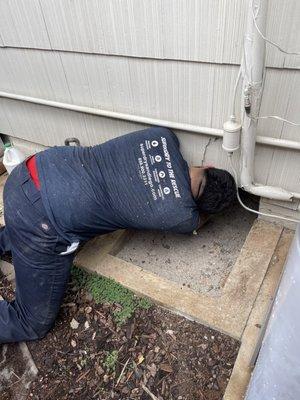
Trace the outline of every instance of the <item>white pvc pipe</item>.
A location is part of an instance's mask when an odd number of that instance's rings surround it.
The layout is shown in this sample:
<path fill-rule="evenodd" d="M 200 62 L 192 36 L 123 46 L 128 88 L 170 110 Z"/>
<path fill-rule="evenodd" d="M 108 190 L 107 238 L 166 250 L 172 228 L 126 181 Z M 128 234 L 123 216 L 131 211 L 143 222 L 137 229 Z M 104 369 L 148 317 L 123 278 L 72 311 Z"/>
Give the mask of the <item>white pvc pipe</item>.
<path fill-rule="evenodd" d="M 241 185 L 245 190 L 256 195 L 277 200 L 290 201 L 294 198 L 300 198 L 299 194 L 290 192 L 278 187 L 259 185 L 253 185 L 255 147 L 256 141 L 258 118 L 261 102 L 265 65 L 266 43 L 256 30 L 253 19 L 253 13 L 255 13 L 256 22 L 261 32 L 264 34 L 266 29 L 268 0 L 249 0 L 249 5 L 247 25 L 245 37 L 245 45 L 243 72 L 244 70 L 244 90 L 247 89 L 250 99 L 251 108 L 250 115 L 245 113 L 242 131 L 241 146 L 241 173 L 240 177 Z M 264 137 L 265 145 L 268 141 Z M 270 142 L 275 143 L 276 139 Z"/>
<path fill-rule="evenodd" d="M 278 187 L 253 184 L 255 147 L 256 142 L 268 145 L 273 145 L 280 140 L 280 145 L 284 145 L 288 148 L 296 149 L 300 148 L 300 143 L 290 143 L 287 139 L 283 144 L 280 139 L 257 136 L 257 128 L 263 85 L 265 66 L 266 43 L 256 30 L 253 19 L 253 12 L 255 15 L 256 21 L 260 31 L 264 34 L 266 29 L 268 0 L 249 0 L 248 18 L 245 36 L 245 47 L 243 63 L 244 79 L 243 87 L 247 92 L 250 97 L 250 101 L 251 105 L 250 114 L 245 113 L 242 131 L 241 146 L 241 169 L 240 182 L 242 187 L 247 191 L 258 196 L 283 201 L 291 201 L 294 199 L 300 199 L 300 193 L 290 192 Z"/>
<path fill-rule="evenodd" d="M 0 92 L 0 97 L 28 102 L 72 111 L 85 113 L 109 118 L 129 121 L 149 125 L 153 125 L 165 127 L 173 129 L 215 136 L 218 137 L 223 137 L 223 130 L 219 129 L 198 126 L 184 123 L 180 123 L 135 115 L 122 113 L 106 110 L 98 109 L 90 107 L 76 105 L 37 98 L 4 92 Z"/>
<path fill-rule="evenodd" d="M 250 111 L 252 118 L 245 112 L 241 142 L 241 186 L 249 192 L 253 182 L 254 168 L 254 159 L 257 128 L 259 111 L 260 107 L 265 65 L 265 58 L 266 46 L 265 42 L 258 33 L 254 26 L 253 15 L 253 9 L 259 8 L 257 15 L 257 23 L 262 33 L 265 33 L 267 16 L 267 10 L 268 0 L 249 0 L 248 18 L 245 36 L 244 69 L 244 89 L 247 89 L 250 95 L 251 111 Z"/>
<path fill-rule="evenodd" d="M 300 194 L 295 193 L 287 191 L 284 189 L 278 187 L 268 186 L 256 184 L 252 184 L 246 187 L 248 188 L 243 187 L 245 188 L 244 189 L 253 194 L 261 197 L 270 198 L 275 200 L 288 201 L 292 201 L 294 197 L 295 198 L 300 198 Z"/>
<path fill-rule="evenodd" d="M 0 91 L 0 97 L 9 99 L 22 101 L 42 105 L 78 112 L 105 117 L 139 123 L 148 125 L 163 126 L 171 129 L 175 129 L 190 132 L 214 136 L 217 137 L 223 137 L 223 130 L 215 128 L 203 127 L 190 124 L 180 123 L 170 121 L 151 118 L 129 114 L 121 113 L 89 107 L 76 105 L 27 96 L 11 93 Z M 300 150 L 300 142 L 264 136 L 257 136 L 256 142 L 263 145 L 295 150 Z"/>
<path fill-rule="evenodd" d="M 298 142 L 290 140 L 283 139 L 279 139 L 272 137 L 260 136 L 256 136 L 256 143 L 271 146 L 278 147 L 295 150 L 300 150 L 300 142 Z"/>

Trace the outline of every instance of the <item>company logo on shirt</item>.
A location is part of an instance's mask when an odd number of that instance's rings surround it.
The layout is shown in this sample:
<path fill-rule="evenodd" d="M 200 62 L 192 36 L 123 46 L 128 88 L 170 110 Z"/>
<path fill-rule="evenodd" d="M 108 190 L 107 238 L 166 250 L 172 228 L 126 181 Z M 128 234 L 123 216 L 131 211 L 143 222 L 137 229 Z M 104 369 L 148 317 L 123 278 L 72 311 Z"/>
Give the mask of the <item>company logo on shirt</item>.
<path fill-rule="evenodd" d="M 154 139 L 146 140 L 139 144 L 141 155 L 138 159 L 139 171 L 140 176 L 143 181 L 145 186 L 149 187 L 153 200 L 163 199 L 164 201 L 165 196 L 169 196 L 172 192 L 176 198 L 182 198 L 178 187 L 174 169 L 173 168 L 173 162 L 169 151 L 166 137 L 162 136 L 161 135 L 160 140 Z M 161 163 L 159 166 L 154 163 Z M 165 180 L 162 182 L 159 180 L 161 179 Z M 157 146 L 159 149 L 154 150 Z M 160 156 L 159 152 L 163 152 Z"/>

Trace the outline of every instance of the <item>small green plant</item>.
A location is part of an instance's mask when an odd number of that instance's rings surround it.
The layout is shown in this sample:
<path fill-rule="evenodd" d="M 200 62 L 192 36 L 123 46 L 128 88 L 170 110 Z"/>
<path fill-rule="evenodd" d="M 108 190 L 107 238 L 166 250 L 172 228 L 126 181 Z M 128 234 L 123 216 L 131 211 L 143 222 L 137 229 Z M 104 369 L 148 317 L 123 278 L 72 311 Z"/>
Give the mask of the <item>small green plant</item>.
<path fill-rule="evenodd" d="M 78 287 L 82 288 L 86 287 L 89 277 L 88 273 L 81 269 L 74 266 L 73 266 L 71 270 L 71 275 L 73 279 Z"/>
<path fill-rule="evenodd" d="M 138 297 L 131 291 L 125 288 L 113 280 L 105 277 L 99 276 L 96 274 L 90 274 L 76 267 L 72 267 L 72 276 L 78 286 L 82 288 L 86 288 L 92 295 L 95 301 L 98 303 L 104 302 L 118 305 L 118 309 L 112 313 L 117 324 L 121 325 L 129 319 L 137 309 L 149 309 L 152 304 L 148 299 Z"/>
<path fill-rule="evenodd" d="M 103 363 L 103 366 L 106 368 L 107 372 L 114 372 L 116 367 L 116 365 L 118 358 L 118 351 L 116 350 L 114 350 L 108 353 L 107 354 Z"/>

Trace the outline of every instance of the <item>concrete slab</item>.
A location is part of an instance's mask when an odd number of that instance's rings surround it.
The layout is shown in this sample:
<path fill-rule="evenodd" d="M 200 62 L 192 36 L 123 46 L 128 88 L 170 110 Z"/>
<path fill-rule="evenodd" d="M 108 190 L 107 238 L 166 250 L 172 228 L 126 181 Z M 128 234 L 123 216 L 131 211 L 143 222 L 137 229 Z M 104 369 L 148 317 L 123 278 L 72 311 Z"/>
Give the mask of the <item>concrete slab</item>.
<path fill-rule="evenodd" d="M 38 371 L 33 361 L 30 353 L 25 343 L 18 344 L 2 345 L 0 357 L 0 398 L 2 398 L 3 393 L 8 392 L 11 400 L 24 400 L 28 397 L 28 392 L 31 382 L 36 378 Z"/>
<path fill-rule="evenodd" d="M 141 295 L 147 296 L 159 304 L 165 307 L 239 339 L 244 329 L 250 312 L 266 272 L 282 231 L 281 227 L 262 221 L 256 221 L 251 230 L 237 260 L 235 265 L 220 296 L 216 297 L 205 294 L 201 294 L 191 289 L 181 286 L 174 282 L 111 255 L 93 251 L 80 252 L 76 259 L 76 264 L 88 270 L 114 279 L 126 287 Z"/>
<path fill-rule="evenodd" d="M 204 294 L 219 295 L 234 265 L 246 238 L 256 217 L 243 209 L 238 204 L 222 215 L 216 216 L 208 223 L 198 235 L 182 235 L 169 233 L 142 231 L 135 232 L 131 238 L 117 255 L 117 256 L 125 261 L 130 262 L 148 271 L 175 282 L 181 286 L 185 286 Z"/>
<path fill-rule="evenodd" d="M 83 247 L 77 255 L 77 260 L 78 258 L 82 259 L 86 257 L 97 257 L 98 262 L 107 254 L 115 255 L 119 252 L 121 248 L 131 236 L 131 232 L 127 230 L 120 230 L 101 236 L 96 237 L 92 239 L 87 243 Z"/>
<path fill-rule="evenodd" d="M 261 287 L 250 315 L 242 337 L 241 345 L 230 380 L 223 398 L 225 400 L 243 400 L 251 375 L 250 362 L 257 342 L 259 338 L 261 329 L 271 302 L 276 291 L 286 258 L 293 236 L 293 232 L 289 230 L 284 230 L 276 248 L 266 275 Z"/>
<path fill-rule="evenodd" d="M 15 279 L 15 271 L 13 265 L 3 260 L 0 260 L 0 270 L 2 274 L 6 277 L 8 281 L 13 283 L 13 282 Z M 1 277 L 1 273 L 0 275 Z"/>
<path fill-rule="evenodd" d="M 270 263 L 282 232 L 282 227 L 262 220 L 256 220 L 251 229 L 233 269 L 227 281 L 222 294 L 222 300 L 227 307 L 231 312 L 232 317 L 231 321 L 232 329 L 235 324 L 237 330 L 240 325 L 244 327 L 262 283 Z"/>
<path fill-rule="evenodd" d="M 265 213 L 282 216 L 296 220 L 300 220 L 300 215 L 299 210 L 300 204 L 300 200 L 295 200 L 292 202 L 287 202 L 277 201 L 269 199 L 261 198 L 260 201 L 259 211 Z M 295 230 L 297 224 L 294 222 L 283 220 L 279 220 L 275 218 L 263 216 L 258 217 L 270 222 L 273 222 L 292 230 Z"/>

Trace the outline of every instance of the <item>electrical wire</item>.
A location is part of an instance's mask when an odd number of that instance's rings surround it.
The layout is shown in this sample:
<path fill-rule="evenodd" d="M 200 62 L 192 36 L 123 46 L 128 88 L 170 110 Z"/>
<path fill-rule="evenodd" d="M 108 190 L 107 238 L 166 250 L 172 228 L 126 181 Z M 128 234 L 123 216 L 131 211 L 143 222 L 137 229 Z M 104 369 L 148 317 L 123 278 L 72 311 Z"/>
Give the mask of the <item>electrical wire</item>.
<path fill-rule="evenodd" d="M 275 115 L 271 115 L 269 116 L 265 116 L 253 117 L 250 118 L 254 119 L 276 119 L 295 126 L 300 126 L 300 123 L 295 123 L 297 122 L 290 121 L 281 117 Z"/>
<path fill-rule="evenodd" d="M 259 211 L 257 211 L 246 206 L 241 199 L 239 193 L 239 191 L 237 173 L 234 167 L 232 160 L 232 153 L 228 153 L 229 160 L 231 169 L 232 169 L 236 186 L 236 190 L 237 198 L 241 206 L 248 211 L 254 213 L 258 215 L 274 218 L 296 223 L 300 223 L 300 220 L 298 220 L 281 216 L 273 214 L 264 213 Z"/>
<path fill-rule="evenodd" d="M 268 38 L 262 33 L 257 24 L 256 17 L 254 13 L 254 9 L 253 8 L 254 4 L 254 0 L 252 0 L 252 4 L 251 8 L 253 20 L 255 27 L 258 32 L 263 39 L 268 43 L 272 45 L 277 48 L 277 49 L 283 53 L 290 55 L 300 55 L 300 52 L 291 52 L 284 49 L 278 44 Z"/>

